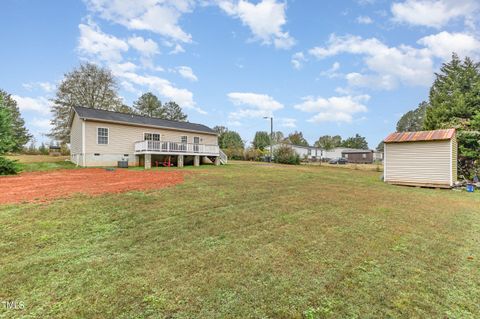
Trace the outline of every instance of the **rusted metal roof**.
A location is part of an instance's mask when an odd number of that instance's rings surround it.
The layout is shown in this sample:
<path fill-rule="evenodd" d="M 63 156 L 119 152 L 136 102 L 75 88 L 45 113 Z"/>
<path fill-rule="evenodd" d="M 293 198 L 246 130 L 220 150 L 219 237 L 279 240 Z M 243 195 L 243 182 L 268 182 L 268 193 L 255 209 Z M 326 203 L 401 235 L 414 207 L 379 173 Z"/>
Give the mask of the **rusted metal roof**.
<path fill-rule="evenodd" d="M 428 131 L 408 132 L 400 132 L 392 133 L 385 138 L 384 141 L 386 143 L 395 143 L 408 142 L 427 141 L 444 140 L 448 140 L 452 138 L 455 134 L 455 129 L 453 128 L 451 129 L 445 129 Z"/>

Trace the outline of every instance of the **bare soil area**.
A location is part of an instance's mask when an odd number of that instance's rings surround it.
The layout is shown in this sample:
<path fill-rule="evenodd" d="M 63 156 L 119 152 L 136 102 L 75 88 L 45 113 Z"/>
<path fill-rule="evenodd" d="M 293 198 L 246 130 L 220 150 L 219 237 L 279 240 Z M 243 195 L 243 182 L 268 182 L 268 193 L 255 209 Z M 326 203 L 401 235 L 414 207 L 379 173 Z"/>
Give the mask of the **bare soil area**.
<path fill-rule="evenodd" d="M 138 171 L 117 169 L 113 171 L 108 171 L 101 168 L 86 168 L 88 169 L 57 170 L 42 172 L 27 172 L 16 176 L 0 177 L 0 204 L 27 202 L 44 202 L 59 198 L 69 197 L 76 193 L 82 193 L 90 195 L 99 195 L 107 193 L 118 193 L 135 190 L 141 190 L 158 189 L 174 185 L 183 182 L 184 176 L 183 172 L 171 171 L 161 171 L 157 170 L 147 171 Z"/>

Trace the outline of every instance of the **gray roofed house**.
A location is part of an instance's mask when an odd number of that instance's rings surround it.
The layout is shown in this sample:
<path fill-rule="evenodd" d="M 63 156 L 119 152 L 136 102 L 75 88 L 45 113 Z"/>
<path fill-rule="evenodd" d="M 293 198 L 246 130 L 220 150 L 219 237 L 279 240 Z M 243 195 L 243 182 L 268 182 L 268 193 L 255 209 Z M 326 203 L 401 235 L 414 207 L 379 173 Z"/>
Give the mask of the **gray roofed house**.
<path fill-rule="evenodd" d="M 71 160 L 79 166 L 117 166 L 118 161 L 127 161 L 130 166 L 143 166 L 148 169 L 153 165 L 176 165 L 180 167 L 190 162 L 197 166 L 202 162 L 212 162 L 216 164 L 226 163 L 227 158 L 219 148 L 217 133 L 206 125 L 187 122 L 174 121 L 156 118 L 81 107 L 73 107 L 69 123 L 71 129 L 70 140 Z"/>

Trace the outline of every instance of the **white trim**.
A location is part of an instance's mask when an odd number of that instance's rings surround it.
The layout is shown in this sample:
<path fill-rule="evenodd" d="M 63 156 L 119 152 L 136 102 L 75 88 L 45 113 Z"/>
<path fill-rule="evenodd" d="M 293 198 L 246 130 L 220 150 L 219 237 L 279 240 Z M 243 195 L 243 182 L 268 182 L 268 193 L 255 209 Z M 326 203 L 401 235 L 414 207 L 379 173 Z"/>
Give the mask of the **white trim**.
<path fill-rule="evenodd" d="M 384 153 L 383 157 L 384 169 L 384 182 L 388 181 L 387 180 L 387 143 L 384 142 Z"/>
<path fill-rule="evenodd" d="M 86 121 L 84 120 L 82 120 L 82 166 L 86 166 L 86 132 L 85 125 Z"/>
<path fill-rule="evenodd" d="M 450 186 L 453 186 L 453 139 L 454 138 L 450 139 L 450 167 Z"/>
<path fill-rule="evenodd" d="M 109 129 L 108 127 L 96 127 L 96 144 L 101 146 L 105 145 L 109 145 L 110 133 Z M 98 143 L 98 139 L 99 135 L 98 136 L 98 131 L 100 128 L 102 129 L 106 129 L 107 131 L 107 143 L 105 144 L 101 143 L 103 144 Z"/>

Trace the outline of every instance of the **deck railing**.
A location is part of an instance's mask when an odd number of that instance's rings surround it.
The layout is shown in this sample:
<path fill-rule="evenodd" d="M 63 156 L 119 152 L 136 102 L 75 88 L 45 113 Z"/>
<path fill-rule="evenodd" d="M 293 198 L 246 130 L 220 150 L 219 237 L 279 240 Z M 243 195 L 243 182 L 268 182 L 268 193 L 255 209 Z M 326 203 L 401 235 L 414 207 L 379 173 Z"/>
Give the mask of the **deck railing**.
<path fill-rule="evenodd" d="M 135 142 L 135 152 L 138 153 L 147 152 L 171 154 L 179 154 L 183 153 L 190 154 L 199 154 L 206 155 L 219 156 L 219 146 L 217 145 L 202 144 L 190 143 L 186 143 L 166 141 L 156 141 L 147 140 L 143 141 Z"/>

